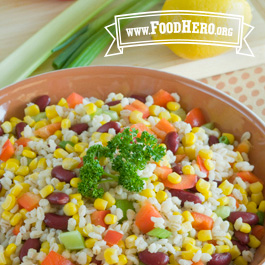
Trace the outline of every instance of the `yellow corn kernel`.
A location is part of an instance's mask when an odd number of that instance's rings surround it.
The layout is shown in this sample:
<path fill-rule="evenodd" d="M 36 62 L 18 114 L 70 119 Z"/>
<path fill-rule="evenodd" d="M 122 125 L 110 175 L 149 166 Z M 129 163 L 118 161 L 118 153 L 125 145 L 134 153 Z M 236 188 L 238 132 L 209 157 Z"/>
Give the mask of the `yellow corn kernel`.
<path fill-rule="evenodd" d="M 216 248 L 216 253 L 222 253 L 229 252 L 230 249 L 228 245 L 219 245 L 215 246 Z"/>
<path fill-rule="evenodd" d="M 224 196 L 220 198 L 216 201 L 219 201 L 220 205 L 223 206 L 230 204 L 229 203 L 229 198 L 225 196 Z"/>
<path fill-rule="evenodd" d="M 61 140 L 63 135 L 62 134 L 61 130 L 58 130 L 53 134 L 57 136 L 56 137 L 60 140 Z"/>
<path fill-rule="evenodd" d="M 180 116 L 174 113 L 170 113 L 170 122 L 174 123 L 177 122 L 181 121 L 182 120 Z"/>
<path fill-rule="evenodd" d="M 73 188 L 77 188 L 79 183 L 81 182 L 81 179 L 79 178 L 73 178 L 70 180 L 70 184 Z"/>
<path fill-rule="evenodd" d="M 0 192 L 0 197 L 5 196 L 6 191 L 3 187 L 2 190 Z"/>
<path fill-rule="evenodd" d="M 107 214 L 104 219 L 104 222 L 109 225 L 117 223 L 117 216 L 113 214 Z"/>
<path fill-rule="evenodd" d="M 71 144 L 67 143 L 65 147 L 65 149 L 68 153 L 72 153 L 75 152 L 74 148 Z"/>
<path fill-rule="evenodd" d="M 181 182 L 182 179 L 180 175 L 175 172 L 171 173 L 167 176 L 168 181 L 173 184 L 177 184 Z"/>
<path fill-rule="evenodd" d="M 190 132 L 191 133 L 186 133 L 182 139 L 182 142 L 185 147 L 191 146 L 191 145 L 195 144 L 196 140 L 196 137 L 194 133 Z"/>
<path fill-rule="evenodd" d="M 158 116 L 160 112 L 161 107 L 157 105 L 151 105 L 149 108 L 150 115 L 153 116 Z"/>
<path fill-rule="evenodd" d="M 179 212 L 173 212 L 173 215 L 181 215 L 181 213 Z"/>
<path fill-rule="evenodd" d="M 76 204 L 79 209 L 81 205 L 84 205 L 84 201 L 82 200 L 77 201 L 77 204 Z"/>
<path fill-rule="evenodd" d="M 19 163 L 16 162 L 15 159 L 8 159 L 5 164 L 5 170 L 11 171 L 11 172 L 15 173 L 16 171 L 19 167 Z"/>
<path fill-rule="evenodd" d="M 241 152 L 236 151 L 237 155 L 237 157 L 235 159 L 236 162 L 242 162 L 243 160 L 243 158 L 241 154 L 239 153 Z"/>
<path fill-rule="evenodd" d="M 2 177 L 4 175 L 5 171 L 6 170 L 0 169 L 0 177 Z"/>
<path fill-rule="evenodd" d="M 21 192 L 21 194 L 25 194 L 24 193 L 29 191 L 30 185 L 29 183 L 19 183 L 22 185 L 23 189 Z M 38 177 L 38 174 L 35 174 L 36 178 L 35 179 L 39 178 Z"/>
<path fill-rule="evenodd" d="M 12 125 L 9 121 L 5 121 L 5 122 L 1 124 L 2 130 L 3 128 L 4 133 L 10 133 L 12 130 Z"/>
<path fill-rule="evenodd" d="M 19 212 L 20 213 L 22 214 L 22 217 L 24 220 L 28 217 L 26 215 L 28 211 L 27 210 L 23 208 L 24 209 L 20 209 Z"/>
<path fill-rule="evenodd" d="M 25 116 L 24 118 L 24 122 L 25 122 L 31 127 L 35 126 L 36 122 L 35 121 L 32 117 L 28 116 Z M 22 132 L 22 136 L 23 134 L 25 132 Z"/>
<path fill-rule="evenodd" d="M 134 124 L 138 123 L 142 123 L 147 126 L 150 126 L 150 123 L 144 119 L 143 118 L 143 113 L 137 110 L 131 112 L 129 117 L 130 123 Z"/>
<path fill-rule="evenodd" d="M 23 186 L 20 184 L 15 184 L 12 189 L 11 188 L 10 194 L 14 195 L 15 197 L 19 197 L 18 196 L 21 192 L 23 190 Z"/>
<path fill-rule="evenodd" d="M 85 150 L 88 146 L 88 144 L 86 143 L 78 143 L 74 145 L 74 151 L 78 153 L 82 153 L 84 150 L 85 152 Z"/>
<path fill-rule="evenodd" d="M 97 107 L 94 103 L 90 103 L 86 105 L 85 104 L 84 109 L 85 109 L 87 114 L 90 115 L 96 112 L 97 108 Z"/>
<path fill-rule="evenodd" d="M 198 230 L 197 238 L 198 236 L 198 240 L 203 241 L 213 240 L 212 239 L 212 235 L 211 230 L 200 230 L 199 232 Z"/>
<path fill-rule="evenodd" d="M 98 132 L 94 132 L 91 137 L 92 140 L 95 141 L 99 141 L 100 137 L 102 133 Z"/>
<path fill-rule="evenodd" d="M 181 155 L 185 154 L 185 148 L 182 146 L 180 146 L 177 151 L 178 156 L 179 155 Z M 195 153 L 194 154 L 195 156 Z"/>
<path fill-rule="evenodd" d="M 240 226 L 240 231 L 244 233 L 250 233 L 251 229 L 251 226 L 250 225 L 246 223 L 242 223 L 241 228 Z"/>
<path fill-rule="evenodd" d="M 5 169 L 6 165 L 6 162 L 2 162 L 0 166 L 1 169 Z"/>
<path fill-rule="evenodd" d="M 120 113 L 123 109 L 122 105 L 120 103 L 118 104 L 117 104 L 113 106 L 111 106 L 109 107 L 111 111 L 114 111 L 118 113 L 119 115 Z"/>
<path fill-rule="evenodd" d="M 244 256 L 239 256 L 233 261 L 234 265 L 248 265 L 248 262 L 242 257 Z"/>
<path fill-rule="evenodd" d="M 9 139 L 12 145 L 13 143 L 13 146 L 15 142 L 15 138 L 14 135 L 11 135 L 9 138 Z M 24 132 L 20 133 L 23 134 L 23 133 Z"/>
<path fill-rule="evenodd" d="M 45 112 L 48 119 L 52 119 L 58 116 L 58 113 L 57 113 L 55 105 L 51 105 L 53 106 L 48 106 L 45 108 Z"/>
<path fill-rule="evenodd" d="M 176 251 L 181 251 L 181 248 L 177 246 L 173 246 Z"/>
<path fill-rule="evenodd" d="M 15 117 L 11 117 L 10 120 L 11 123 L 13 128 L 19 123 L 23 121 L 22 120 Z"/>
<path fill-rule="evenodd" d="M 222 133 L 222 136 L 224 136 L 228 138 L 230 144 L 232 145 L 234 142 L 235 138 L 233 134 L 227 133 Z"/>
<path fill-rule="evenodd" d="M 169 120 L 171 117 L 170 113 L 167 111 L 161 111 L 158 116 L 160 119 L 165 118 L 163 119 Z"/>
<path fill-rule="evenodd" d="M 75 199 L 78 201 L 82 199 L 82 195 L 79 193 L 75 193 L 77 194 L 70 194 L 69 196 L 70 200 Z"/>
<path fill-rule="evenodd" d="M 141 191 L 140 194 L 140 195 L 144 196 L 148 198 L 151 197 L 155 197 L 156 196 L 155 192 L 151 189 L 145 189 Z"/>
<path fill-rule="evenodd" d="M 198 154 L 199 154 L 199 156 L 203 159 L 211 159 L 213 156 L 213 151 L 209 149 L 201 149 Z"/>
<path fill-rule="evenodd" d="M 51 118 L 51 122 L 52 124 L 62 122 L 63 118 L 59 116 L 56 117 L 52 119 Z"/>
<path fill-rule="evenodd" d="M 213 161 L 209 159 L 205 159 L 207 160 L 204 160 L 204 165 L 205 167 L 208 171 L 216 169 L 215 168 L 215 166 Z"/>
<path fill-rule="evenodd" d="M 232 239 L 232 237 L 230 233 L 226 233 L 226 236 L 225 237 L 230 240 Z"/>
<path fill-rule="evenodd" d="M 232 245 L 234 246 L 229 250 L 231 251 L 229 251 L 232 257 L 232 261 L 233 260 L 239 256 L 240 256 L 241 252 L 240 251 L 236 245 Z"/>
<path fill-rule="evenodd" d="M 21 166 L 17 169 L 16 174 L 19 175 L 25 176 L 29 174 L 29 167 L 27 166 Z"/>
<path fill-rule="evenodd" d="M 51 185 L 46 185 L 45 187 L 40 190 L 40 194 L 42 198 L 45 198 L 49 195 L 54 191 L 54 187 Z"/>
<path fill-rule="evenodd" d="M 135 241 L 137 238 L 137 236 L 135 235 L 132 235 L 128 236 L 125 240 L 126 249 L 127 248 L 131 248 L 135 247 Z"/>
<path fill-rule="evenodd" d="M 117 255 L 117 250 L 112 248 L 108 248 L 104 251 L 104 255 L 105 261 L 109 264 L 114 264 L 119 262 L 118 253 Z"/>
<path fill-rule="evenodd" d="M 153 181 L 153 182 L 158 180 L 158 176 L 154 174 L 148 178 L 152 181 Z"/>
<path fill-rule="evenodd" d="M 259 211 L 265 212 L 265 200 L 262 200 L 259 205 Z"/>
<path fill-rule="evenodd" d="M 1 204 L 3 205 L 1 205 L 4 210 L 8 211 L 10 210 L 15 206 L 16 202 L 16 197 L 12 194 L 8 194 L 5 199 L 5 201 Z"/>
<path fill-rule="evenodd" d="M 226 180 L 224 181 L 220 184 L 218 188 L 220 188 L 223 192 L 224 195 L 229 195 L 231 194 L 234 187 L 235 186 L 228 181 Z"/>
<path fill-rule="evenodd" d="M 114 136 L 114 135 L 107 133 L 102 133 L 100 136 L 99 140 L 101 141 L 103 145 L 107 145 L 107 144 Z"/>
<path fill-rule="evenodd" d="M 9 221 L 10 221 L 10 220 L 13 216 L 15 214 L 8 212 L 10 211 L 5 211 L 7 210 L 3 211 L 1 216 L 4 220 Z"/>
<path fill-rule="evenodd" d="M 94 104 L 99 108 L 100 108 L 104 105 L 104 101 L 101 100 L 97 100 Z"/>
<path fill-rule="evenodd" d="M 183 174 L 190 175 L 191 174 L 195 174 L 195 172 L 194 168 L 190 165 L 186 165 L 182 167 L 182 170 Z"/>
<path fill-rule="evenodd" d="M 193 133 L 205 133 L 205 130 L 203 128 L 199 127 L 193 127 L 192 130 Z"/>
<path fill-rule="evenodd" d="M 62 167 L 67 170 L 72 170 L 76 168 L 77 168 L 77 166 L 81 163 L 75 159 L 71 158 L 64 158 L 63 162 L 62 163 Z"/>
<path fill-rule="evenodd" d="M 128 261 L 126 256 L 123 254 L 122 254 L 118 256 L 119 261 L 118 261 L 117 265 L 123 265 L 127 264 Z"/>
<path fill-rule="evenodd" d="M 263 188 L 263 186 L 260 182 L 256 182 L 251 184 L 250 185 L 249 187 L 251 192 L 253 193 L 257 193 L 262 192 Z"/>
<path fill-rule="evenodd" d="M 188 146 L 186 147 L 185 148 L 185 153 L 189 158 L 190 160 L 194 160 L 195 158 L 196 151 L 194 146 Z"/>
<path fill-rule="evenodd" d="M 62 253 L 65 249 L 63 245 L 62 244 L 58 244 L 58 248 L 57 253 L 62 254 Z"/>
<path fill-rule="evenodd" d="M 181 257 L 186 260 L 192 260 L 193 257 L 195 253 L 192 251 L 181 251 Z"/>
<path fill-rule="evenodd" d="M 183 211 L 182 215 L 184 219 L 184 221 L 188 221 L 193 222 L 194 220 L 193 216 L 192 215 L 189 211 Z"/>
<path fill-rule="evenodd" d="M 58 182 L 55 186 L 56 190 L 57 190 L 61 191 L 64 187 L 66 183 L 64 182 Z M 71 184 L 71 183 L 70 182 L 70 184 Z"/>
<path fill-rule="evenodd" d="M 199 249 L 200 251 L 200 248 L 195 246 L 196 245 L 190 243 L 186 245 L 186 250 L 188 251 L 192 251 L 190 252 L 196 253 Z"/>
<path fill-rule="evenodd" d="M 23 218 L 23 217 L 21 213 L 17 213 L 11 218 L 10 223 L 13 227 L 14 226 L 18 224 Z"/>
<path fill-rule="evenodd" d="M 203 245 L 202 249 L 202 253 L 206 253 L 210 255 L 212 255 L 214 253 L 215 249 L 214 245 L 212 244 L 207 243 Z"/>
<path fill-rule="evenodd" d="M 205 198 L 205 200 L 208 200 L 211 196 L 212 198 L 212 192 L 208 190 L 204 192 L 203 195 Z"/>
<path fill-rule="evenodd" d="M 38 105 L 34 104 L 32 105 L 31 105 L 25 108 L 24 110 L 26 117 L 27 115 L 30 116 L 35 116 L 40 113 L 40 110 Z"/>
<path fill-rule="evenodd" d="M 68 104 L 65 98 L 61 98 L 58 103 L 59 106 L 69 108 Z"/>
<path fill-rule="evenodd" d="M 93 247 L 97 240 L 93 238 L 88 238 L 90 239 L 85 240 L 85 244 L 86 248 L 90 248 L 89 249 L 93 248 Z"/>
<path fill-rule="evenodd" d="M 168 102 L 167 105 L 167 109 L 171 111 L 176 111 L 180 108 L 180 104 L 176 102 Z"/>
<path fill-rule="evenodd" d="M 167 193 L 165 191 L 159 190 L 156 194 L 156 198 L 159 203 L 162 204 L 162 202 L 164 202 L 168 197 Z"/>
<path fill-rule="evenodd" d="M 121 248 L 124 249 L 125 249 L 125 242 L 122 240 L 120 240 L 117 245 Z"/>
<path fill-rule="evenodd" d="M 15 253 L 17 246 L 13 243 L 12 243 L 8 245 L 5 250 L 4 253 L 6 257 L 10 257 L 13 253 Z"/>
<path fill-rule="evenodd" d="M 108 201 L 105 200 L 100 198 L 98 198 L 94 201 L 94 205 L 95 209 L 100 210 L 105 210 L 108 204 Z"/>
<path fill-rule="evenodd" d="M 44 169 L 47 167 L 46 160 L 46 158 L 42 157 L 44 158 L 40 158 L 37 164 L 37 168 Z"/>
<path fill-rule="evenodd" d="M 68 202 L 63 208 L 64 213 L 68 216 L 72 216 L 76 214 L 78 210 L 76 205 L 72 202 Z"/>
<path fill-rule="evenodd" d="M 54 152 L 54 154 L 53 154 L 55 158 L 63 158 L 67 157 L 68 153 L 68 152 L 61 148 L 57 148 Z"/>
<path fill-rule="evenodd" d="M 250 246 L 252 248 L 258 248 L 260 246 L 261 242 L 261 241 L 257 239 L 254 235 L 249 235 L 250 242 L 249 240 L 248 246 Z"/>
<path fill-rule="evenodd" d="M 79 217 L 78 213 L 76 215 L 75 213 L 72 217 L 74 220 L 75 218 L 76 223 L 79 223 Z"/>
<path fill-rule="evenodd" d="M 38 164 L 38 161 L 36 157 L 35 159 L 34 159 L 29 163 L 29 167 L 30 171 L 32 171 L 36 169 Z"/>
<path fill-rule="evenodd" d="M 181 228 L 178 232 L 181 234 L 188 232 L 192 230 L 192 226 L 191 222 L 187 221 L 185 222 L 183 222 Z"/>
<path fill-rule="evenodd" d="M 34 124 L 34 126 L 35 130 L 39 129 L 49 124 L 47 120 L 41 120 L 37 122 Z"/>
<path fill-rule="evenodd" d="M 206 192 L 204 191 L 209 191 L 210 189 L 210 183 L 201 178 L 197 181 L 196 186 L 197 191 L 198 191 L 203 194 Z"/>
<path fill-rule="evenodd" d="M 44 241 L 41 245 L 41 248 L 48 248 L 49 250 L 50 246 L 50 245 L 48 241 Z"/>
<path fill-rule="evenodd" d="M 63 129 L 69 129 L 71 127 L 71 123 L 70 119 L 63 119 L 61 123 L 62 130 Z"/>
<path fill-rule="evenodd" d="M 169 257 L 169 264 L 172 265 L 177 265 L 180 264 L 176 261 L 175 256 L 176 255 L 171 254 Z"/>
<path fill-rule="evenodd" d="M 257 192 L 259 193 L 252 193 L 251 196 L 251 201 L 255 202 L 258 206 L 264 198 L 263 199 L 263 195 L 262 192 Z"/>
<path fill-rule="evenodd" d="M 103 196 L 104 197 L 102 198 L 108 202 L 107 207 L 108 208 L 109 208 L 114 205 L 115 205 L 116 201 L 114 197 L 108 192 L 105 192 Z"/>
<path fill-rule="evenodd" d="M 244 194 L 247 195 L 247 191 L 244 189 L 238 184 L 234 184 L 234 188 L 239 190 L 240 191 L 243 196 Z"/>
<path fill-rule="evenodd" d="M 246 205 L 247 211 L 247 212 L 256 213 L 257 213 L 258 209 L 257 211 L 257 204 L 254 202 L 250 202 Z"/>
<path fill-rule="evenodd" d="M 40 248 L 40 252 L 42 252 L 48 254 L 50 250 L 48 249 L 50 248 Z"/>

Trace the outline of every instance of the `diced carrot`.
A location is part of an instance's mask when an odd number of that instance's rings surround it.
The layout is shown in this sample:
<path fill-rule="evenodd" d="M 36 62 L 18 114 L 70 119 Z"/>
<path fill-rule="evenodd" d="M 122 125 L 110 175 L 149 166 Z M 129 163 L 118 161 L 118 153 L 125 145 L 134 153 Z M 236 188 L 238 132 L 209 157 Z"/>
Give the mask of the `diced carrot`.
<path fill-rule="evenodd" d="M 177 154 L 176 157 L 175 163 L 178 163 L 182 161 L 186 156 L 186 154 Z"/>
<path fill-rule="evenodd" d="M 50 251 L 49 253 L 41 263 L 41 265 L 74 265 L 71 261 L 65 258 L 58 253 L 54 251 Z"/>
<path fill-rule="evenodd" d="M 241 152 L 247 153 L 249 152 L 251 147 L 251 143 L 247 140 L 245 140 L 240 143 L 238 145 L 235 149 L 235 151 L 237 151 L 241 153 L 243 153 Z"/>
<path fill-rule="evenodd" d="M 13 234 L 15 235 L 19 235 L 18 234 L 20 231 L 20 229 L 23 223 L 23 220 L 22 220 L 16 225 L 15 226 L 13 230 Z"/>
<path fill-rule="evenodd" d="M 208 176 L 209 172 L 206 168 L 205 168 L 203 159 L 198 155 L 197 158 L 197 163 L 200 169 L 200 171 L 204 173 Z"/>
<path fill-rule="evenodd" d="M 2 148 L 2 151 L 0 156 L 0 160 L 4 161 L 4 162 L 6 161 L 13 156 L 14 152 L 15 152 L 14 147 L 10 140 L 8 139 L 7 139 Z"/>
<path fill-rule="evenodd" d="M 154 171 L 154 174 L 158 176 L 158 178 L 165 180 L 169 174 L 173 172 L 172 168 L 171 168 L 164 166 L 157 166 Z"/>
<path fill-rule="evenodd" d="M 175 101 L 175 99 L 171 94 L 166 91 L 162 89 L 160 90 L 153 95 L 154 105 L 158 105 L 162 107 L 166 107 L 167 103 L 173 101 Z"/>
<path fill-rule="evenodd" d="M 265 233 L 265 229 L 264 226 L 260 225 L 256 225 L 252 228 L 251 233 L 251 234 L 255 236 L 256 238 L 260 240 L 264 237 Z"/>
<path fill-rule="evenodd" d="M 77 167 L 77 168 L 81 168 L 82 167 L 84 163 L 83 162 L 83 157 L 80 157 L 80 162 Z"/>
<path fill-rule="evenodd" d="M 17 199 L 17 201 L 20 206 L 20 207 L 24 208 L 28 211 L 30 211 L 37 207 L 41 198 L 39 195 L 29 192 L 25 192 L 21 197 Z"/>
<path fill-rule="evenodd" d="M 138 130 L 137 138 L 138 137 L 140 137 L 143 131 L 146 131 L 150 134 L 154 135 L 154 133 L 150 130 L 151 129 L 144 124 L 142 123 L 138 123 L 136 124 L 131 125 L 130 129 L 134 129 L 133 128 L 137 130 Z"/>
<path fill-rule="evenodd" d="M 107 230 L 108 226 L 109 225 L 105 224 L 104 219 L 106 215 L 110 213 L 110 210 L 105 210 L 103 211 L 96 211 L 91 214 L 91 223 L 95 225 L 99 225 L 105 227 Z"/>
<path fill-rule="evenodd" d="M 80 95 L 74 92 L 72 93 L 68 96 L 66 100 L 67 100 L 68 105 L 70 108 L 74 108 L 77 105 L 83 103 L 83 99 L 85 99 Z"/>
<path fill-rule="evenodd" d="M 24 147 L 26 147 L 28 144 L 28 142 L 33 141 L 31 139 L 23 137 L 21 137 L 15 142 L 18 146 L 21 145 Z"/>
<path fill-rule="evenodd" d="M 158 211 L 149 201 L 145 201 L 143 205 L 139 211 L 136 215 L 135 219 L 135 223 L 141 231 L 142 233 L 146 233 L 150 231 L 154 228 L 154 223 L 155 222 L 151 221 L 151 217 L 161 217 L 160 213 Z"/>
<path fill-rule="evenodd" d="M 199 262 L 193 262 L 192 265 L 203 265 L 205 264 L 201 261 L 197 261 Z"/>
<path fill-rule="evenodd" d="M 232 197 L 236 200 L 236 207 L 237 209 L 239 207 L 239 203 L 235 196 L 232 194 L 231 194 L 227 196 Z"/>
<path fill-rule="evenodd" d="M 104 239 L 107 243 L 107 245 L 112 246 L 116 244 L 118 244 L 118 242 L 122 239 L 123 235 L 123 234 L 113 230 L 108 230 L 105 236 L 104 235 Z"/>
<path fill-rule="evenodd" d="M 193 188 L 196 185 L 197 181 L 197 175 L 181 175 L 182 178 L 180 183 L 176 184 L 174 184 L 168 181 L 167 179 L 163 180 L 162 181 L 165 187 L 173 189 L 180 189 L 180 190 Z"/>
<path fill-rule="evenodd" d="M 149 107 L 147 106 L 142 102 L 138 100 L 134 100 L 136 101 L 132 101 L 134 102 L 131 104 L 134 108 L 143 113 L 143 117 L 144 119 L 150 116 Z"/>
<path fill-rule="evenodd" d="M 208 240 L 208 243 L 213 245 L 216 246 L 217 244 L 217 240 Z"/>
<path fill-rule="evenodd" d="M 194 220 L 192 223 L 193 228 L 197 230 L 212 230 L 214 221 L 213 220 L 212 218 L 206 215 L 196 212 L 191 212 L 192 216 L 193 216 Z"/>
<path fill-rule="evenodd" d="M 251 172 L 247 171 L 241 171 L 243 172 L 238 172 L 236 173 L 238 177 L 239 177 L 244 181 L 246 181 L 250 183 L 261 182 L 264 186 L 264 182 L 263 180 L 259 178 Z"/>
<path fill-rule="evenodd" d="M 164 140 L 168 132 L 176 131 L 175 127 L 167 120 L 164 118 L 162 118 L 156 125 L 151 128 L 151 129 L 157 136 L 163 140 Z"/>
<path fill-rule="evenodd" d="M 188 113 L 185 119 L 185 122 L 190 124 L 193 127 L 199 127 L 206 123 L 206 121 L 202 112 L 199 108 L 195 108 L 188 112 Z"/>
<path fill-rule="evenodd" d="M 45 139 L 52 135 L 58 130 L 61 128 L 61 123 L 59 122 L 60 123 L 55 123 L 47 125 L 38 129 L 34 132 L 35 135 Z"/>

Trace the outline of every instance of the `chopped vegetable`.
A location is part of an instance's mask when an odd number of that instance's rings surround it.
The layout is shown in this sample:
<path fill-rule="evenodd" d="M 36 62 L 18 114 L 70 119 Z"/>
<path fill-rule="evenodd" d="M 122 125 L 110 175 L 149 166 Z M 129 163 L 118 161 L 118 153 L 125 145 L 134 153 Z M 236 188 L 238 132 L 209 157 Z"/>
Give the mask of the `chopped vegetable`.
<path fill-rule="evenodd" d="M 137 110 L 143 113 L 143 117 L 144 119 L 150 116 L 149 110 L 148 106 L 147 106 L 142 102 L 138 100 L 136 100 L 132 102 L 132 104 L 125 106 L 124 109 L 127 109 L 132 111 Z"/>
<path fill-rule="evenodd" d="M 59 238 L 60 242 L 64 245 L 66 249 L 71 250 L 77 250 L 85 248 L 85 242 L 83 237 L 79 231 L 75 230 L 76 231 L 64 232 L 59 235 Z"/>
<path fill-rule="evenodd" d="M 261 225 L 256 225 L 252 228 L 251 233 L 253 235 L 258 239 L 260 240 L 264 237 L 265 233 L 265 229 L 263 225 L 263 224 Z"/>
<path fill-rule="evenodd" d="M 59 122 L 60 123 L 55 123 L 47 125 L 38 129 L 34 132 L 35 135 L 45 139 L 52 135 L 58 130 L 61 128 L 61 123 Z"/>
<path fill-rule="evenodd" d="M 260 211 L 259 211 L 255 214 L 257 214 L 259 220 L 258 223 L 260 225 L 264 225 L 264 219 L 265 215 L 264 217 L 265 213 Z"/>
<path fill-rule="evenodd" d="M 251 172 L 247 171 L 243 171 L 241 172 L 237 172 L 236 175 L 242 179 L 244 181 L 246 181 L 250 183 L 254 183 L 259 181 L 260 182 L 264 185 L 264 181 L 260 179 L 255 175 Z"/>
<path fill-rule="evenodd" d="M 0 160 L 4 161 L 4 162 L 6 161 L 13 156 L 14 152 L 15 152 L 14 147 L 10 140 L 8 139 L 7 139 L 2 148 L 2 151 L 0 156 Z"/>
<path fill-rule="evenodd" d="M 226 136 L 222 136 L 219 138 L 219 142 L 222 143 L 229 145 L 230 144 L 229 140 Z"/>
<path fill-rule="evenodd" d="M 26 147 L 30 141 L 33 141 L 31 139 L 23 137 L 21 137 L 15 142 L 18 146 L 21 145 L 24 147 Z"/>
<path fill-rule="evenodd" d="M 166 91 L 162 89 L 161 89 L 152 96 L 154 101 L 154 105 L 158 105 L 162 107 L 166 108 L 167 103 L 170 102 L 175 101 L 175 99 L 171 94 Z"/>
<path fill-rule="evenodd" d="M 195 228 L 197 230 L 212 230 L 214 221 L 213 220 L 212 218 L 206 215 L 197 212 L 193 212 L 191 213 L 194 219 L 194 221 L 192 223 L 193 228 Z"/>
<path fill-rule="evenodd" d="M 164 239 L 169 237 L 173 234 L 171 232 L 165 229 L 159 228 L 154 228 L 154 229 L 148 232 L 147 235 L 157 237 L 161 239 Z"/>
<path fill-rule="evenodd" d="M 32 116 L 32 117 L 36 123 L 37 122 L 39 121 L 48 118 L 46 117 L 46 113 L 45 112 L 41 112 L 35 116 Z"/>
<path fill-rule="evenodd" d="M 70 141 L 62 141 L 57 145 L 60 147 L 64 149 L 65 149 L 66 145 L 69 144 L 72 146 L 74 146 L 74 143 Z"/>
<path fill-rule="evenodd" d="M 144 124 L 142 123 L 137 123 L 132 125 L 131 125 L 130 129 L 133 129 L 138 130 L 137 137 L 140 137 L 142 133 L 143 132 L 145 131 L 149 133 L 150 134 L 154 135 L 154 133 L 150 130 L 151 129 Z"/>
<path fill-rule="evenodd" d="M 158 136 L 156 137 L 162 138 L 160 139 L 164 140 L 168 132 L 176 131 L 175 127 L 167 120 L 164 118 L 162 118 L 156 125 L 151 128 L 153 132 Z"/>
<path fill-rule="evenodd" d="M 171 168 L 164 166 L 156 166 L 155 171 L 154 169 L 154 174 L 158 176 L 158 178 L 159 178 L 163 180 L 167 179 L 167 176 L 171 173 L 173 172 L 172 168 Z"/>
<path fill-rule="evenodd" d="M 117 200 L 116 203 L 117 208 L 120 208 L 123 212 L 123 218 L 119 221 L 122 222 L 125 220 L 127 220 L 127 210 L 130 210 L 128 209 L 134 210 L 133 203 L 133 202 L 126 200 Z"/>
<path fill-rule="evenodd" d="M 91 223 L 95 225 L 99 225 L 105 227 L 107 230 L 108 225 L 106 223 L 105 225 L 104 219 L 106 215 L 110 213 L 110 210 L 105 210 L 103 211 L 96 211 L 91 214 Z"/>
<path fill-rule="evenodd" d="M 162 181 L 165 186 L 165 187 L 173 189 L 188 189 L 192 188 L 196 185 L 197 179 L 197 175 L 181 175 L 181 182 L 177 184 L 174 184 L 168 181 L 168 179 L 166 179 Z"/>
<path fill-rule="evenodd" d="M 20 231 L 20 229 L 23 223 L 22 219 L 18 224 L 16 224 L 12 232 L 13 232 L 14 235 L 18 235 Z"/>
<path fill-rule="evenodd" d="M 151 217 L 155 217 L 160 218 L 161 216 L 159 212 L 149 201 L 145 201 L 145 202 L 136 215 L 135 219 L 135 223 L 141 231 L 143 233 L 147 233 L 153 229 L 154 229 L 154 223 L 155 222 L 151 221 Z"/>
<path fill-rule="evenodd" d="M 230 214 L 230 207 L 228 206 L 218 206 L 216 210 L 215 211 L 216 214 L 223 219 L 226 219 Z"/>
<path fill-rule="evenodd" d="M 206 123 L 204 116 L 202 112 L 199 108 L 195 108 L 188 112 L 188 113 L 186 117 L 185 122 L 190 124 L 193 127 L 199 127 Z"/>
<path fill-rule="evenodd" d="M 203 160 L 198 154 L 197 159 L 197 164 L 199 165 L 200 171 L 201 171 L 207 175 L 208 177 L 209 171 L 205 168 Z"/>
<path fill-rule="evenodd" d="M 203 124 L 202 127 L 204 127 L 208 129 L 213 130 L 215 128 L 215 124 L 212 122 L 208 122 L 210 123 Z"/>
<path fill-rule="evenodd" d="M 106 147 L 99 145 L 95 145 L 89 148 L 86 155 L 83 160 L 84 164 L 80 171 L 80 177 L 82 181 L 78 185 L 78 189 L 81 194 L 88 197 L 102 197 L 104 192 L 103 188 L 98 187 L 100 183 L 117 181 L 121 185 L 130 191 L 142 191 L 144 183 L 142 179 L 137 174 L 137 170 L 143 170 L 151 158 L 157 162 L 165 155 L 165 148 L 157 144 L 157 140 L 154 136 L 147 133 L 148 132 L 143 132 L 141 136 L 137 137 L 138 130 L 126 128 L 123 132 L 118 134 L 110 141 L 108 143 Z M 104 171 L 103 167 L 100 165 L 99 160 L 104 157 L 110 159 L 112 164 L 112 169 L 116 171 L 119 175 L 110 174 Z"/>
<path fill-rule="evenodd" d="M 30 211 L 37 207 L 41 198 L 39 195 L 29 192 L 25 192 L 21 197 L 17 199 L 18 204 L 23 208 L 24 208 L 28 211 Z"/>
<path fill-rule="evenodd" d="M 74 108 L 76 105 L 81 104 L 83 103 L 83 99 L 85 99 L 80 95 L 74 92 L 72 93 L 68 96 L 66 100 L 67 100 L 68 105 L 70 108 Z"/>
<path fill-rule="evenodd" d="M 104 237 L 104 239 L 107 243 L 107 245 L 112 246 L 116 244 L 118 244 L 118 242 L 122 239 L 123 235 L 123 234 L 116 231 L 110 230 L 109 229 Z"/>
<path fill-rule="evenodd" d="M 60 255 L 60 254 L 53 251 L 50 251 L 48 255 L 46 257 L 41 263 L 41 265 L 75 265 L 72 262 Z"/>

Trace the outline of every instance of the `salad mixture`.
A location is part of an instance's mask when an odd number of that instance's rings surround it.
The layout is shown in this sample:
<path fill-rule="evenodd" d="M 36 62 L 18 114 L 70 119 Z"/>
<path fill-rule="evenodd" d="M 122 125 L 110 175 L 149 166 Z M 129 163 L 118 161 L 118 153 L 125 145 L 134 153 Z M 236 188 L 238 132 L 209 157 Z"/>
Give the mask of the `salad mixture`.
<path fill-rule="evenodd" d="M 53 265 L 93 264 L 192 265 L 246 265 L 251 262 L 264 234 L 264 223 L 265 201 L 263 197 L 263 181 L 252 173 L 254 166 L 248 162 L 251 133 L 245 132 L 239 140 L 228 132 L 221 132 L 212 121 L 206 121 L 202 110 L 196 107 L 187 113 L 181 108 L 179 95 L 161 90 L 150 96 L 133 95 L 126 97 L 121 94 L 110 93 L 105 101 L 95 98 L 86 98 L 74 92 L 66 98 L 61 98 L 57 104 L 50 104 L 50 96 L 42 95 L 25 106 L 23 119 L 12 117 L 0 125 L 0 264 L 30 264 Z"/>

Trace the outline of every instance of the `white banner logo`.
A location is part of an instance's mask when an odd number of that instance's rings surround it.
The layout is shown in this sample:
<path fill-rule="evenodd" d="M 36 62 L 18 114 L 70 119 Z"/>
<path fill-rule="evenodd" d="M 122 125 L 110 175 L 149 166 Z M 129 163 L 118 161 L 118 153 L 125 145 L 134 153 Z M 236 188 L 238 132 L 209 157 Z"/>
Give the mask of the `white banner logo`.
<path fill-rule="evenodd" d="M 253 26 L 244 23 L 244 16 L 220 13 L 197 11 L 171 10 L 173 11 L 156 11 L 119 15 L 115 16 L 115 23 L 107 26 L 105 28 L 113 38 L 113 41 L 106 53 L 105 57 L 114 55 L 123 54 L 123 49 L 131 47 L 164 44 L 195 44 L 231 47 L 236 48 L 236 53 L 238 54 L 255 57 L 246 40 L 246 39 L 254 28 Z M 141 21 L 145 24 L 140 27 L 127 27 L 123 32 L 122 30 L 131 20 L 138 18 L 145 18 L 149 21 Z M 243 45 L 247 48 L 248 52 L 242 54 L 241 50 Z M 161 16 L 166 16 L 167 22 L 160 22 Z M 115 45 L 118 47 L 119 52 L 113 52 Z M 149 38 L 152 36 L 153 40 Z"/>

